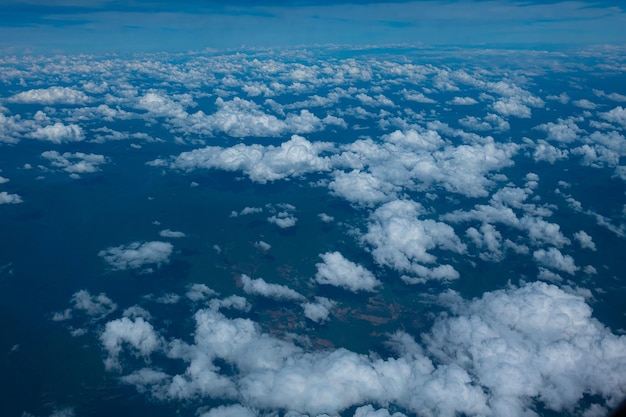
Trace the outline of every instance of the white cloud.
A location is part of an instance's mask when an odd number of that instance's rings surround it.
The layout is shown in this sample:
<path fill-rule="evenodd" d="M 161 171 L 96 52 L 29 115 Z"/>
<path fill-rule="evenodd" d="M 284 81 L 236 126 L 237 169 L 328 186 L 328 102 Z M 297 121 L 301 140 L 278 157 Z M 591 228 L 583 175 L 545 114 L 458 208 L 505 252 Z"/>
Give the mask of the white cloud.
<path fill-rule="evenodd" d="M 557 248 L 552 247 L 547 250 L 542 249 L 536 250 L 533 254 L 534 259 L 541 265 L 574 275 L 579 269 L 575 264 L 574 260 L 571 256 L 562 254 Z"/>
<path fill-rule="evenodd" d="M 72 295 L 71 300 L 74 309 L 81 311 L 90 316 L 96 319 L 100 319 L 106 317 L 117 309 L 117 305 L 107 296 L 103 293 L 93 296 L 86 290 L 80 290 Z"/>
<path fill-rule="evenodd" d="M 514 116 L 520 118 L 531 118 L 531 109 L 527 106 L 518 100 L 510 98 L 502 99 L 496 101 L 493 105 L 493 110 L 505 116 Z"/>
<path fill-rule="evenodd" d="M 619 106 L 606 113 L 600 113 L 600 117 L 608 121 L 619 125 L 624 128 L 626 128 L 626 108 Z"/>
<path fill-rule="evenodd" d="M 322 323 L 328 320 L 332 309 L 338 304 L 334 301 L 324 297 L 316 297 L 316 302 L 307 302 L 302 304 L 302 306 L 305 317 L 314 322 L 318 323 Z"/>
<path fill-rule="evenodd" d="M 261 240 L 262 241 L 258 241 L 254 242 L 254 246 L 258 249 L 264 251 L 269 251 L 267 250 L 271 249 L 271 245 L 268 243 Z"/>
<path fill-rule="evenodd" d="M 434 326 L 426 341 L 429 351 L 445 363 L 456 363 L 471 371 L 483 387 L 489 390 L 491 414 L 512 416 L 535 415 L 530 411 L 535 398 L 549 409 L 559 412 L 573 409 L 584 393 L 597 393 L 615 406 L 623 397 L 624 376 L 623 371 L 626 367 L 623 355 L 616 353 L 626 348 L 626 337 L 617 337 L 591 316 L 591 310 L 582 297 L 569 294 L 552 285 L 536 282 L 514 290 L 486 293 L 480 299 L 458 303 L 459 299 L 451 299 L 450 304 L 457 316 L 449 318 L 442 317 Z"/>
<path fill-rule="evenodd" d="M 581 231 L 574 233 L 574 236 L 582 248 L 589 249 L 593 251 L 596 251 L 596 246 L 591 236 L 586 233 L 585 231 L 581 230 Z"/>
<path fill-rule="evenodd" d="M 558 160 L 567 159 L 569 155 L 569 151 L 566 149 L 559 149 L 551 145 L 547 142 L 543 140 L 538 140 L 533 153 L 533 157 L 535 162 L 544 161 L 554 164 Z"/>
<path fill-rule="evenodd" d="M 586 99 L 579 99 L 581 100 L 576 100 L 572 102 L 573 105 L 577 107 L 589 110 L 594 110 L 597 106 L 596 104 Z"/>
<path fill-rule="evenodd" d="M 10 98 L 9 101 L 18 103 L 39 104 L 65 104 L 76 105 L 83 104 L 89 101 L 89 97 L 82 92 L 73 88 L 55 86 L 44 89 L 35 89 L 22 92 L 15 95 Z"/>
<path fill-rule="evenodd" d="M 426 96 L 422 93 L 414 91 L 411 90 L 411 91 L 404 89 L 399 92 L 403 94 L 403 95 L 406 100 L 413 101 L 420 103 L 429 104 L 434 104 L 437 102 L 434 100 Z"/>
<path fill-rule="evenodd" d="M 17 194 L 12 194 L 5 192 L 7 191 L 4 191 L 0 192 L 0 205 L 3 204 L 18 204 L 23 202 L 23 201 L 22 197 Z"/>
<path fill-rule="evenodd" d="M 618 337 L 592 317 L 590 308 L 582 296 L 570 294 L 552 285 L 536 282 L 521 287 L 484 293 L 482 297 L 467 301 L 454 292 L 444 293 L 439 300 L 451 311 L 440 315 L 430 330 L 422 333 L 421 344 L 401 330 L 393 334 L 389 345 L 396 354 L 384 359 L 376 355 L 362 355 L 340 348 L 308 352 L 292 343 L 263 332 L 255 322 L 242 318 L 228 318 L 215 309 L 198 310 L 194 316 L 196 325 L 191 344 L 175 338 L 165 344 L 148 323 L 139 318 L 134 322 L 125 318 L 108 323 L 100 339 L 108 355 L 106 362 L 110 369 L 119 369 L 119 356 L 124 346 L 131 347 L 131 352 L 143 357 L 160 350 L 170 358 L 180 360 L 187 368 L 175 376 L 155 369 L 144 368 L 122 377 L 122 381 L 136 386 L 138 390 L 165 401 L 207 397 L 223 399 L 241 406 L 226 406 L 215 411 L 215 415 L 248 415 L 248 410 L 284 410 L 287 415 L 336 415 L 350 407 L 357 407 L 355 414 L 361 417 L 389 417 L 389 409 L 375 409 L 373 405 L 398 407 L 412 414 L 432 416 L 480 415 L 533 416 L 538 406 L 557 412 L 574 410 L 584 394 L 596 396 L 596 404 L 615 407 L 623 397 L 626 384 L 626 336 Z M 229 365 L 230 372 L 224 372 L 215 363 L 216 358 Z"/>
<path fill-rule="evenodd" d="M 199 283 L 194 283 L 189 286 L 187 291 L 185 295 L 192 301 L 196 302 L 201 301 L 209 297 L 217 296 L 217 292 L 207 286 L 207 285 Z"/>
<path fill-rule="evenodd" d="M 285 211 L 281 211 L 276 214 L 271 216 L 267 218 L 268 222 L 274 224 L 280 228 L 287 228 L 294 227 L 298 219 L 289 212 Z"/>
<path fill-rule="evenodd" d="M 140 317 L 133 319 L 126 317 L 125 317 L 106 323 L 105 329 L 100 336 L 100 341 L 107 352 L 108 356 L 105 360 L 105 365 L 108 370 L 122 369 L 119 359 L 119 355 L 126 344 L 134 349 L 134 353 L 147 358 L 153 352 L 161 347 L 162 342 L 160 336 L 157 334 L 152 325 Z"/>
<path fill-rule="evenodd" d="M 319 213 L 318 216 L 319 220 L 325 223 L 330 223 L 334 221 L 335 220 L 334 217 L 329 215 L 325 213 Z"/>
<path fill-rule="evenodd" d="M 84 133 L 81 127 L 75 124 L 64 125 L 63 123 L 58 122 L 53 125 L 49 125 L 44 127 L 38 127 L 35 131 L 30 133 L 28 137 L 40 140 L 45 140 L 57 144 L 68 142 L 76 142 L 83 141 L 85 137 Z"/>
<path fill-rule="evenodd" d="M 110 247 L 99 252 L 98 255 L 104 258 L 107 263 L 115 270 L 141 269 L 145 272 L 151 272 L 152 268 L 144 268 L 150 265 L 154 265 L 158 266 L 169 263 L 169 258 L 173 251 L 173 246 L 171 243 L 158 241 L 151 241 L 149 242 L 134 242 L 126 245 L 122 245 L 115 247 Z"/>
<path fill-rule="evenodd" d="M 279 300 L 300 300 L 304 298 L 303 296 L 294 290 L 286 286 L 283 285 L 268 283 L 263 278 L 253 279 L 243 273 L 240 278 L 242 283 L 244 292 L 248 294 L 258 295 Z"/>
<path fill-rule="evenodd" d="M 437 258 L 427 251 L 437 248 L 458 253 L 466 253 L 466 248 L 449 225 L 429 219 L 422 220 L 418 218 L 424 211 L 421 205 L 415 202 L 407 200 L 395 200 L 381 206 L 370 215 L 367 233 L 362 237 L 363 241 L 370 246 L 373 257 L 378 264 L 390 267 L 401 272 L 417 275 L 418 279 L 424 280 L 433 279 L 449 280 L 458 278 L 460 274 L 450 265 L 440 265 L 433 268 L 428 268 L 422 264 L 432 265 L 436 264 Z"/>
<path fill-rule="evenodd" d="M 346 259 L 341 253 L 337 252 L 328 252 L 320 255 L 323 262 L 316 264 L 317 270 L 314 280 L 319 284 L 331 285 L 343 288 L 353 292 L 364 291 L 375 291 L 378 286 L 383 284 L 375 278 L 374 274 L 360 265 Z"/>
<path fill-rule="evenodd" d="M 327 187 L 331 190 L 331 194 L 335 195 L 355 204 L 372 207 L 377 204 L 383 202 L 393 199 L 399 188 L 387 182 L 381 181 L 370 173 L 354 170 L 347 173 L 340 171 L 333 172 L 334 178 Z"/>
<path fill-rule="evenodd" d="M 473 105 L 478 103 L 478 101 L 471 97 L 460 97 L 456 96 L 458 97 L 454 97 L 454 99 L 450 101 L 450 104 L 459 105 Z"/>
<path fill-rule="evenodd" d="M 573 118 L 563 119 L 558 118 L 557 123 L 549 122 L 536 126 L 535 129 L 545 132 L 548 140 L 566 143 L 570 143 L 579 139 L 579 135 L 582 131 L 575 122 L 581 121 Z"/>
<path fill-rule="evenodd" d="M 186 237 L 186 234 L 182 232 L 178 231 L 173 231 L 169 229 L 164 229 L 159 232 L 160 237 L 173 238 L 179 238 Z"/>
<path fill-rule="evenodd" d="M 10 180 L 4 177 L 0 176 L 0 184 L 3 184 L 9 182 Z"/>
<path fill-rule="evenodd" d="M 282 143 L 280 147 L 255 145 L 248 146 L 241 144 L 229 148 L 209 147 L 182 153 L 172 162 L 171 167 L 188 171 L 200 168 L 209 169 L 221 169 L 229 171 L 242 171 L 253 181 L 261 183 L 299 176 L 311 172 L 326 171 L 330 169 L 330 163 L 328 158 L 319 156 L 321 152 L 329 148 L 329 143 L 312 143 L 300 136 L 295 135 L 289 140 Z"/>
<path fill-rule="evenodd" d="M 80 152 L 73 153 L 67 152 L 61 154 L 56 151 L 46 151 L 40 155 L 51 162 L 50 163 L 53 167 L 61 169 L 66 172 L 76 175 L 100 171 L 99 166 L 107 163 L 107 159 L 103 155 L 93 154 L 87 154 Z"/>

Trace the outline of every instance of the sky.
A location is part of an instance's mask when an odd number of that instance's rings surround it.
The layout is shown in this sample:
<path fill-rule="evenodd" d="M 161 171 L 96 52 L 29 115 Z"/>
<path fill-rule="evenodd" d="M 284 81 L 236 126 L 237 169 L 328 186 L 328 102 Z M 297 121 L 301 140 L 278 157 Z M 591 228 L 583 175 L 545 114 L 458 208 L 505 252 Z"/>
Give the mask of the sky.
<path fill-rule="evenodd" d="M 228 2 L 198 1 L 183 2 L 159 0 L 137 0 L 130 2 L 103 0 L 88 2 L 65 0 L 50 1 L 32 0 L 6 0 L 0 6 L 0 50 L 10 54 L 31 51 L 39 53 L 144 52 L 164 51 L 179 52 L 225 49 L 327 44 L 356 45 L 380 44 L 469 45 L 489 45 L 515 47 L 538 45 L 551 48 L 585 44 L 618 44 L 624 41 L 623 28 L 626 21 L 626 15 L 623 4 L 617 1 L 551 1 L 477 0 L 361 2 L 337 1 L 232 1 Z"/>

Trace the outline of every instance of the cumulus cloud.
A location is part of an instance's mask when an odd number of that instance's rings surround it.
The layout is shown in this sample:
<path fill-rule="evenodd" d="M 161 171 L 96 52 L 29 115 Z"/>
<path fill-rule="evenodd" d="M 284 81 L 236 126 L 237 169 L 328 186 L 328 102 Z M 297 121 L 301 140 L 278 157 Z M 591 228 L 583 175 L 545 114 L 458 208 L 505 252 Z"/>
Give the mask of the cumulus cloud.
<path fill-rule="evenodd" d="M 446 363 L 453 362 L 471 370 L 481 385 L 489 390 L 492 415 L 529 416 L 531 404 L 528 399 L 533 398 L 544 404 L 548 409 L 556 411 L 571 410 L 585 393 L 594 392 L 616 405 L 624 396 L 622 371 L 626 365 L 623 355 L 617 353 L 626 343 L 626 336 L 617 337 L 591 316 L 591 310 L 582 297 L 566 293 L 555 286 L 537 282 L 512 290 L 486 293 L 480 299 L 451 305 L 457 316 L 450 318 L 442 318 L 436 323 L 426 341 L 429 351 Z"/>
<path fill-rule="evenodd" d="M 246 145 L 240 144 L 229 148 L 209 147 L 182 153 L 170 164 L 172 168 L 188 171 L 200 168 L 209 169 L 220 169 L 228 171 L 242 171 L 253 181 L 261 183 L 299 176 L 311 172 L 326 171 L 330 169 L 328 157 L 319 156 L 322 151 L 329 149 L 329 144 L 320 142 L 312 143 L 300 136 L 295 135 L 289 140 L 282 143 L 279 147 L 255 145 Z"/>
<path fill-rule="evenodd" d="M 613 109 L 608 112 L 600 113 L 600 117 L 612 123 L 619 124 L 622 128 L 626 128 L 626 109 L 621 106 L 617 106 L 617 107 Z"/>
<path fill-rule="evenodd" d="M 549 122 L 536 126 L 535 129 L 545 132 L 548 140 L 566 143 L 570 143 L 578 139 L 579 135 L 582 131 L 577 124 L 578 119 L 571 118 L 565 119 L 558 118 L 557 123 Z"/>
<path fill-rule="evenodd" d="M 494 110 L 504 116 L 514 116 L 520 118 L 531 118 L 531 109 L 527 106 L 521 102 L 516 99 L 507 98 L 505 99 L 501 99 L 493 103 L 493 110 Z"/>
<path fill-rule="evenodd" d="M 254 246 L 258 249 L 264 251 L 269 251 L 267 250 L 271 249 L 271 245 L 268 243 L 261 240 L 262 241 L 258 241 L 254 242 Z"/>
<path fill-rule="evenodd" d="M 582 230 L 580 231 L 575 233 L 574 236 L 582 248 L 589 249 L 593 251 L 596 251 L 596 246 L 591 236 L 586 233 L 586 232 Z"/>
<path fill-rule="evenodd" d="M 331 190 L 331 194 L 338 196 L 354 204 L 372 207 L 379 203 L 392 200 L 399 188 L 387 182 L 378 179 L 370 173 L 354 170 L 347 173 L 341 171 L 337 171 L 333 174 L 334 178 L 327 187 Z"/>
<path fill-rule="evenodd" d="M 92 317 L 99 319 L 106 317 L 117 309 L 117 305 L 107 296 L 103 293 L 96 295 L 92 295 L 86 290 L 80 290 L 72 295 L 71 302 L 75 310 L 79 310 Z"/>
<path fill-rule="evenodd" d="M 80 174 L 93 173 L 101 170 L 99 166 L 107 163 L 107 159 L 103 155 L 95 154 L 87 154 L 80 152 L 73 153 L 67 152 L 62 154 L 56 151 L 46 151 L 41 154 L 42 157 L 50 161 L 50 163 L 53 167 L 61 169 L 64 171 L 77 176 Z"/>
<path fill-rule="evenodd" d="M 48 105 L 53 104 L 61 104 L 78 105 L 83 104 L 89 101 L 89 97 L 82 92 L 73 88 L 53 86 L 45 89 L 35 89 L 22 92 L 15 95 L 8 99 L 9 101 L 18 103 L 37 104 L 44 104 Z"/>
<path fill-rule="evenodd" d="M 274 224 L 280 228 L 284 229 L 296 226 L 297 218 L 287 211 L 281 211 L 276 214 L 271 216 L 267 218 L 268 222 Z"/>
<path fill-rule="evenodd" d="M 217 292 L 210 288 L 205 284 L 195 283 L 188 286 L 188 289 L 186 293 L 187 298 L 194 302 L 201 301 L 207 298 L 212 297 L 217 295 Z"/>
<path fill-rule="evenodd" d="M 330 223 L 334 221 L 335 220 L 334 217 L 329 215 L 325 213 L 319 213 L 318 216 L 319 220 L 325 223 Z"/>
<path fill-rule="evenodd" d="M 569 255 L 564 255 L 556 248 L 552 247 L 547 250 L 542 249 L 536 250 L 533 254 L 534 259 L 541 265 L 574 275 L 579 268 L 575 264 L 574 259 Z"/>
<path fill-rule="evenodd" d="M 4 191 L 0 192 L 0 205 L 3 204 L 18 204 L 23 202 L 23 201 L 22 197 L 17 194 L 12 194 L 5 192 L 7 191 Z"/>
<path fill-rule="evenodd" d="M 80 126 L 73 124 L 66 125 L 62 123 L 58 122 L 57 123 L 43 127 L 38 127 L 35 131 L 30 133 L 28 137 L 40 140 L 48 141 L 57 144 L 68 142 L 76 142 L 83 141 L 85 137 L 83 130 Z"/>
<path fill-rule="evenodd" d="M 436 265 L 430 268 L 424 265 L 433 265 L 437 263 L 437 258 L 427 251 L 435 249 L 447 250 L 457 253 L 466 253 L 466 248 L 449 225 L 429 219 L 419 219 L 420 215 L 424 214 L 423 207 L 418 203 L 408 200 L 395 200 L 381 206 L 370 215 L 367 232 L 363 235 L 362 239 L 370 248 L 375 261 L 381 265 L 386 266 L 401 272 L 416 275 L 420 281 L 432 279 L 449 280 L 458 278 L 460 274 L 450 265 Z"/>
<path fill-rule="evenodd" d="M 331 285 L 343 288 L 353 292 L 364 291 L 375 291 L 378 286 L 383 284 L 375 278 L 374 274 L 360 265 L 346 259 L 341 253 L 337 252 L 328 252 L 320 255 L 323 262 L 316 264 L 317 270 L 314 280 L 319 284 Z"/>
<path fill-rule="evenodd" d="M 160 237 L 173 238 L 179 238 L 186 237 L 186 234 L 182 232 L 178 231 L 173 231 L 169 229 L 164 229 L 159 232 Z"/>
<path fill-rule="evenodd" d="M 185 123 L 194 131 L 222 132 L 230 136 L 242 138 L 253 136 L 269 137 L 282 135 L 288 133 L 305 134 L 320 130 L 324 127 L 324 122 L 308 110 L 301 110 L 298 114 L 289 113 L 285 119 L 280 119 L 273 115 L 266 113 L 254 102 L 236 97 L 228 101 L 218 97 L 215 104 L 219 109 L 213 114 L 208 115 L 201 111 L 191 114 Z"/>
<path fill-rule="evenodd" d="M 584 394 L 596 395 L 596 403 L 602 406 L 615 406 L 622 398 L 626 384 L 626 337 L 615 335 L 593 318 L 584 298 L 538 281 L 518 288 L 488 292 L 473 300 L 465 300 L 453 292 L 444 293 L 439 301 L 450 310 L 438 317 L 430 330 L 423 333 L 420 342 L 401 330 L 391 335 L 389 344 L 395 354 L 385 359 L 375 355 L 358 354 L 342 348 L 308 352 L 292 343 L 261 331 L 257 323 L 245 318 L 228 318 L 215 309 L 201 309 L 194 314 L 196 325 L 191 344 L 176 338 L 165 344 L 150 324 L 140 318 L 133 320 L 124 318 L 108 323 L 100 339 L 107 354 L 106 362 L 110 369 L 120 369 L 120 353 L 127 346 L 130 353 L 143 358 L 159 350 L 170 358 L 181 361 L 187 367 L 175 376 L 152 368 L 143 368 L 122 377 L 122 381 L 133 385 L 139 390 L 164 401 L 183 400 L 200 397 L 219 398 L 241 406 L 226 405 L 214 413 L 247 415 L 247 410 L 285 410 L 288 415 L 336 415 L 350 407 L 356 407 L 355 415 L 362 417 L 402 417 L 389 411 L 394 406 L 413 414 L 452 417 L 459 415 L 503 415 L 516 417 L 533 416 L 537 407 L 544 407 L 555 412 L 572 411 Z M 231 372 L 223 372 L 215 360 L 229 364 Z"/>
<path fill-rule="evenodd" d="M 331 311 L 337 304 L 336 302 L 325 297 L 316 297 L 314 302 L 307 302 L 302 304 L 302 306 L 305 317 L 314 322 L 318 323 L 322 323 L 328 320 L 330 315 Z"/>
<path fill-rule="evenodd" d="M 169 258 L 173 251 L 173 246 L 171 243 L 158 241 L 151 241 L 149 242 L 134 242 L 126 245 L 122 245 L 115 247 L 110 247 L 99 252 L 98 255 L 103 258 L 114 270 L 140 269 L 144 272 L 150 272 L 153 270 L 148 265 L 153 265 L 157 267 L 169 263 Z"/>
<path fill-rule="evenodd" d="M 121 370 L 121 366 L 119 358 L 124 346 L 128 346 L 133 349 L 133 353 L 139 356 L 147 357 L 161 346 L 162 341 L 160 337 L 156 332 L 152 325 L 140 317 L 132 319 L 126 317 L 107 322 L 105 328 L 100 336 L 100 340 L 104 348 L 107 352 L 108 356 L 105 360 L 105 367 L 109 370 Z"/>
<path fill-rule="evenodd" d="M 244 274 L 240 277 L 244 292 L 248 294 L 258 295 L 279 300 L 300 300 L 304 298 L 303 296 L 294 290 L 286 286 L 283 285 L 268 283 L 263 278 L 253 279 Z"/>
<path fill-rule="evenodd" d="M 456 96 L 458 97 L 454 97 L 454 99 L 450 101 L 450 104 L 459 105 L 473 105 L 478 103 L 478 101 L 471 97 L 460 97 Z"/>

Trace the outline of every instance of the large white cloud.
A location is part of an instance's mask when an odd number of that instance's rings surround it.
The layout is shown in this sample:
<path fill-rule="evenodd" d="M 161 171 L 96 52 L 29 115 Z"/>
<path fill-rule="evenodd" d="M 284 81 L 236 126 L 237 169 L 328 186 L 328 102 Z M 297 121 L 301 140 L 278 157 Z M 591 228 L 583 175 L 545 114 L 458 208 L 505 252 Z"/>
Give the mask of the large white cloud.
<path fill-rule="evenodd" d="M 374 274 L 362 266 L 347 259 L 339 252 L 328 252 L 320 255 L 323 262 L 316 264 L 317 270 L 315 277 L 315 282 L 344 288 L 353 292 L 364 291 L 375 291 L 382 283 L 375 278 Z"/>
<path fill-rule="evenodd" d="M 97 253 L 114 269 L 117 270 L 140 269 L 148 273 L 152 270 L 148 265 L 158 266 L 169 263 L 169 258 L 173 251 L 173 246 L 170 242 L 153 241 L 148 242 L 134 242 L 126 245 L 122 245 L 115 247 L 110 247 Z"/>
<path fill-rule="evenodd" d="M 229 171 L 242 171 L 254 181 L 261 183 L 292 177 L 296 177 L 311 172 L 326 171 L 330 169 L 330 162 L 328 158 L 319 155 L 325 150 L 329 149 L 330 144 L 317 142 L 313 143 L 300 136 L 293 135 L 290 140 L 283 142 L 279 147 L 241 144 L 230 148 L 208 147 L 182 153 L 171 162 L 171 167 L 188 171 L 200 168 L 211 169 L 221 169 Z"/>
<path fill-rule="evenodd" d="M 460 278 L 458 272 L 450 265 L 437 265 L 437 258 L 428 251 L 435 249 L 447 250 L 457 253 L 465 253 L 466 248 L 449 225 L 429 219 L 419 219 L 424 213 L 423 207 L 418 203 L 408 200 L 395 200 L 381 206 L 370 215 L 367 232 L 363 235 L 362 239 L 370 248 L 374 259 L 377 263 L 416 277 L 418 281 L 408 280 L 415 282 L 432 279 L 449 280 Z"/>
<path fill-rule="evenodd" d="M 15 95 L 10 98 L 9 101 L 13 102 L 35 104 L 44 104 L 48 105 L 53 104 L 65 104 L 76 105 L 83 104 L 89 101 L 89 97 L 81 91 L 73 88 L 56 86 L 43 89 L 35 89 L 22 92 Z"/>
<path fill-rule="evenodd" d="M 166 343 L 146 320 L 122 318 L 108 323 L 100 338 L 107 355 L 106 364 L 113 369 L 120 369 L 120 354 L 125 346 L 129 347 L 129 353 L 145 357 L 158 351 L 186 365 L 181 373 L 173 375 L 151 368 L 142 368 L 122 377 L 122 381 L 161 400 L 186 400 L 199 397 L 220 398 L 239 405 L 217 410 L 216 414 L 233 412 L 247 414 L 247 410 L 284 410 L 289 413 L 316 415 L 323 413 L 334 415 L 350 407 L 357 407 L 358 416 L 389 416 L 388 409 L 375 407 L 398 406 L 410 413 L 418 415 L 453 417 L 460 414 L 471 416 L 534 416 L 538 405 L 557 412 L 573 411 L 585 393 L 595 396 L 596 407 L 615 406 L 626 393 L 626 336 L 616 336 L 594 319 L 583 297 L 567 293 L 553 285 L 537 282 L 520 287 L 488 292 L 475 300 L 464 300 L 454 292 L 443 293 L 439 301 L 451 311 L 439 316 L 430 330 L 423 333 L 421 342 L 401 330 L 390 336 L 389 345 L 396 354 L 384 359 L 378 356 L 357 354 L 343 348 L 309 351 L 264 332 L 250 319 L 228 318 L 214 308 L 200 310 L 194 315 L 196 326 L 192 343 L 174 339 Z M 216 359 L 231 365 L 231 371 L 224 372 L 214 364 Z"/>

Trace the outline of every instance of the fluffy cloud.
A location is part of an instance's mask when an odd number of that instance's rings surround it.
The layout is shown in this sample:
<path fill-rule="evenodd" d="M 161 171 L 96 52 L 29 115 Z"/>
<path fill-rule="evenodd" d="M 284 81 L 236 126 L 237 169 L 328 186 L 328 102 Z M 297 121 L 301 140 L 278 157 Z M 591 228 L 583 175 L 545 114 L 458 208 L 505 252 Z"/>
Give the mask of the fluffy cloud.
<path fill-rule="evenodd" d="M 478 103 L 478 101 L 471 97 L 460 97 L 456 96 L 451 102 L 450 100 L 450 104 L 459 105 L 473 105 Z"/>
<path fill-rule="evenodd" d="M 571 256 L 562 254 L 557 248 L 552 247 L 547 250 L 542 249 L 536 250 L 533 254 L 534 259 L 540 264 L 547 267 L 556 269 L 574 275 L 579 268 L 575 264 L 574 260 Z"/>
<path fill-rule="evenodd" d="M 582 248 L 591 249 L 589 250 L 596 251 L 596 246 L 591 236 L 586 233 L 586 232 L 582 230 L 580 231 L 575 233 L 574 236 Z"/>
<path fill-rule="evenodd" d="M 76 175 L 96 172 L 100 170 L 99 166 L 106 163 L 107 159 L 103 155 L 93 154 L 87 154 L 80 152 L 74 153 L 66 152 L 62 154 L 56 151 L 46 151 L 41 154 L 44 158 L 49 160 L 51 165 L 64 171 Z"/>
<path fill-rule="evenodd" d="M 329 183 L 328 187 L 332 194 L 340 197 L 352 203 L 371 207 L 379 203 L 387 201 L 393 198 L 399 188 L 387 182 L 382 181 L 369 173 L 355 170 L 348 173 L 341 171 L 334 172 L 334 179 Z"/>
<path fill-rule="evenodd" d="M 194 283 L 189 286 L 187 291 L 185 295 L 192 301 L 196 302 L 201 301 L 209 297 L 217 296 L 217 293 L 206 285 L 198 283 Z"/>
<path fill-rule="evenodd" d="M 49 141 L 56 144 L 59 144 L 67 142 L 76 142 L 83 141 L 85 137 L 82 128 L 75 124 L 64 125 L 63 123 L 58 122 L 53 125 L 49 125 L 44 127 L 39 127 L 28 135 L 31 138 Z"/>
<path fill-rule="evenodd" d="M 368 270 L 360 265 L 348 260 L 339 252 L 328 252 L 320 255 L 323 262 L 316 264 L 317 272 L 314 279 L 319 284 L 326 284 L 344 288 L 352 292 L 365 291 L 375 291 L 378 286 L 383 284 Z"/>
<path fill-rule="evenodd" d="M 169 401 L 202 397 L 219 398 L 239 404 L 215 409 L 215 415 L 248 415 L 248 410 L 261 409 L 272 410 L 283 409 L 290 415 L 337 414 L 350 407 L 357 407 L 355 414 L 362 417 L 389 417 L 389 409 L 375 409 L 373 405 L 399 407 L 417 415 L 452 417 L 456 415 L 503 415 L 519 417 L 536 415 L 534 409 L 539 406 L 558 412 L 573 411 L 584 394 L 596 395 L 596 404 L 614 406 L 623 398 L 626 381 L 626 336 L 617 337 L 591 316 L 591 310 L 583 297 L 567 293 L 552 285 L 536 282 L 521 287 L 485 293 L 482 297 L 467 301 L 454 292 L 443 293 L 439 301 L 451 311 L 438 316 L 430 331 L 424 332 L 420 344 L 407 333 L 399 331 L 391 335 L 389 343 L 395 354 L 385 359 L 375 355 L 361 355 L 342 348 L 308 352 L 293 344 L 261 331 L 253 321 L 243 318 L 228 318 L 213 308 L 198 310 L 194 316 L 196 327 L 191 344 L 177 338 L 165 343 L 146 320 L 124 318 L 108 323 L 100 339 L 108 355 L 105 362 L 110 369 L 120 369 L 120 354 L 125 346 L 141 358 L 158 351 L 185 364 L 185 370 L 175 376 L 148 367 L 121 377 L 123 381 L 158 399 Z M 223 372 L 215 361 L 230 364 L 230 372 Z"/>
<path fill-rule="evenodd" d="M 18 103 L 39 104 L 44 104 L 48 105 L 53 104 L 63 104 L 78 105 L 83 104 L 89 101 L 89 97 L 82 92 L 73 88 L 55 86 L 44 89 L 35 89 L 22 92 L 15 95 L 10 98 L 9 101 Z"/>
<path fill-rule="evenodd" d="M 200 168 L 209 169 L 221 169 L 229 171 L 243 171 L 253 181 L 261 183 L 299 176 L 311 172 L 326 171 L 330 169 L 329 159 L 318 154 L 330 147 L 328 143 L 312 143 L 300 136 L 294 135 L 291 139 L 283 143 L 278 147 L 271 146 L 251 145 L 247 146 L 242 144 L 228 148 L 210 147 L 182 153 L 170 164 L 172 168 L 188 171 Z"/>
<path fill-rule="evenodd" d="M 548 140 L 566 143 L 570 143 L 578 139 L 579 135 L 582 131 L 575 122 L 580 121 L 580 120 L 572 118 L 566 119 L 558 119 L 556 123 L 550 122 L 536 126 L 535 129 L 545 132 Z"/>
<path fill-rule="evenodd" d="M 619 125 L 624 128 L 626 128 L 626 108 L 619 106 L 606 113 L 600 113 L 600 117 L 608 121 Z"/>
<path fill-rule="evenodd" d="M 127 245 L 122 245 L 115 247 L 110 247 L 99 252 L 98 255 L 104 258 L 105 261 L 115 270 L 141 269 L 145 272 L 151 272 L 152 268 L 144 268 L 149 265 L 154 265 L 158 266 L 169 263 L 169 258 L 173 250 L 173 246 L 171 243 L 158 241 L 151 241 L 149 242 L 134 242 Z"/>
<path fill-rule="evenodd" d="M 108 356 L 105 360 L 105 365 L 108 370 L 121 369 L 121 365 L 119 360 L 119 356 L 124 346 L 128 346 L 132 348 L 134 353 L 144 357 L 147 357 L 161 346 L 161 339 L 155 331 L 152 325 L 140 317 L 133 319 L 124 316 L 123 318 L 111 321 L 107 323 L 103 332 L 100 336 L 100 340 L 104 348 L 107 352 Z"/>
<path fill-rule="evenodd" d="M 216 99 L 217 112 L 208 115 L 201 111 L 190 115 L 185 124 L 191 126 L 191 130 L 199 132 L 214 131 L 222 132 L 230 136 L 242 138 L 251 136 L 274 137 L 289 133 L 305 134 L 322 129 L 324 125 L 323 121 L 307 110 L 303 110 L 298 114 L 288 114 L 284 120 L 279 119 L 275 116 L 264 112 L 256 103 L 236 97 L 232 100 L 226 101 L 221 98 Z"/>
<path fill-rule="evenodd" d="M 173 231 L 169 229 L 164 229 L 159 232 L 160 237 L 173 238 L 181 238 L 186 236 L 186 234 L 182 232 L 178 231 Z"/>
<path fill-rule="evenodd" d="M 496 101 L 493 105 L 493 110 L 505 116 L 514 116 L 520 118 L 531 118 L 531 109 L 520 101 L 516 99 L 507 98 Z"/>
<path fill-rule="evenodd" d="M 439 265 L 432 268 L 427 267 L 423 264 L 431 265 L 436 264 L 436 257 L 427 251 L 437 248 L 458 253 L 465 253 L 466 249 L 450 225 L 430 219 L 422 220 L 418 218 L 424 211 L 420 204 L 409 200 L 396 200 L 385 204 L 373 212 L 370 216 L 367 233 L 363 235 L 362 239 L 371 249 L 371 253 L 378 264 L 390 267 L 401 272 L 416 275 L 419 281 L 431 279 L 449 280 L 458 278 L 460 274 L 450 265 Z"/>
<path fill-rule="evenodd" d="M 117 309 L 117 305 L 108 297 L 103 293 L 93 296 L 86 290 L 81 290 L 72 295 L 71 301 L 74 309 L 84 312 L 88 315 L 98 319 L 106 317 Z"/>
<path fill-rule="evenodd" d="M 7 191 L 4 191 L 0 192 L 0 205 L 3 204 L 18 204 L 23 202 L 23 201 L 22 197 L 17 194 L 12 194 L 5 192 Z"/>
<path fill-rule="evenodd" d="M 253 279 L 243 273 L 240 278 L 243 285 L 243 290 L 248 294 L 258 295 L 279 300 L 300 300 L 304 298 L 302 295 L 286 286 L 268 283 L 261 278 Z"/>
<path fill-rule="evenodd" d="M 335 307 L 337 303 L 334 301 L 324 297 L 316 297 L 316 302 L 307 302 L 302 304 L 302 306 L 305 317 L 314 322 L 318 323 L 322 323 L 328 320 L 331 312 L 331 309 Z"/>
<path fill-rule="evenodd" d="M 582 297 L 568 294 L 554 286 L 538 282 L 513 290 L 487 293 L 481 298 L 470 302 L 450 303 L 457 317 L 443 318 L 436 323 L 426 341 L 429 351 L 445 363 L 453 362 L 471 370 L 481 385 L 489 390 L 492 414 L 514 416 L 529 415 L 530 398 L 537 399 L 549 409 L 559 412 L 572 409 L 585 393 L 597 393 L 615 406 L 624 396 L 624 370 L 626 366 L 623 355 L 619 353 L 626 345 L 626 336 L 617 337 L 591 317 L 591 310 Z"/>

